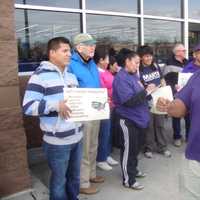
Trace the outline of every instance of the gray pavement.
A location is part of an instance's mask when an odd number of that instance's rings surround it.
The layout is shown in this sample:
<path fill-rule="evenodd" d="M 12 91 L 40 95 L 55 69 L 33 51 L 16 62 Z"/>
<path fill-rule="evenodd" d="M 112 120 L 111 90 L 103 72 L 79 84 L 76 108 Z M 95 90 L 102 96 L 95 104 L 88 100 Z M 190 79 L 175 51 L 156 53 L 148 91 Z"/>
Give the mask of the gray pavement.
<path fill-rule="evenodd" d="M 155 153 L 153 159 L 148 159 L 143 156 L 143 154 L 140 154 L 139 159 L 139 169 L 147 173 L 147 177 L 139 180 L 145 187 L 143 191 L 135 191 L 131 189 L 124 188 L 121 183 L 121 171 L 120 166 L 116 166 L 112 171 L 106 172 L 101 170 L 97 170 L 97 174 L 106 177 L 105 183 L 101 184 L 96 184 L 100 191 L 95 195 L 80 195 L 80 200 L 122 200 L 135 200 L 133 199 L 142 200 L 179 200 L 179 177 L 181 162 L 185 146 L 184 144 L 181 148 L 174 147 L 173 145 L 169 144 L 169 148 L 172 153 L 172 158 L 167 158 L 162 155 Z M 32 165 L 30 169 L 33 177 L 33 190 L 27 193 L 12 197 L 11 200 L 48 200 L 48 189 L 49 170 L 47 165 L 45 161 L 41 162 L 41 163 Z M 172 139 L 170 124 L 170 120 L 167 120 L 166 126 L 169 142 L 172 143 Z M 113 153 L 113 157 L 119 160 L 119 152 L 116 148 Z"/>

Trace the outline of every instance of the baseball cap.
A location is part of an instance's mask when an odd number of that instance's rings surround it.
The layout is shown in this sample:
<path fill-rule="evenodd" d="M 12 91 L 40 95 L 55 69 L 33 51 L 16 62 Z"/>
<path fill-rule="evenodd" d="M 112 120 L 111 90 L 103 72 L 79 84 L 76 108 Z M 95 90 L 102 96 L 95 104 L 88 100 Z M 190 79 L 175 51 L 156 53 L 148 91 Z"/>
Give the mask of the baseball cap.
<path fill-rule="evenodd" d="M 200 43 L 194 47 L 193 50 L 195 52 L 200 50 Z"/>
<path fill-rule="evenodd" d="M 81 34 L 76 35 L 73 40 L 73 44 L 76 45 L 83 43 L 84 44 L 89 45 L 96 44 L 96 40 L 89 34 L 85 33 L 81 33 Z"/>

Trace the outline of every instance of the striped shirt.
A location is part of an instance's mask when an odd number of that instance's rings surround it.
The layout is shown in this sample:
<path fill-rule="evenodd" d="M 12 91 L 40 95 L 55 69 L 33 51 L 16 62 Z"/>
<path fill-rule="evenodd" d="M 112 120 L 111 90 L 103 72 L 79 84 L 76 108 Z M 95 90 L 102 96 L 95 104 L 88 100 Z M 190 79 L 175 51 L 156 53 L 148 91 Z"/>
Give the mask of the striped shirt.
<path fill-rule="evenodd" d="M 47 61 L 43 61 L 40 65 L 38 69 L 34 72 L 29 81 L 25 93 L 23 103 L 23 110 L 26 115 L 35 116 L 39 116 L 40 120 L 40 127 L 44 134 L 43 140 L 48 143 L 58 145 L 63 145 L 72 144 L 78 142 L 82 137 L 81 123 L 72 122 L 69 118 L 69 120 L 62 119 L 58 114 L 59 101 L 64 100 L 63 87 L 77 87 L 78 85 L 77 80 L 73 74 L 67 72 L 67 69 L 62 73 L 57 66 Z"/>

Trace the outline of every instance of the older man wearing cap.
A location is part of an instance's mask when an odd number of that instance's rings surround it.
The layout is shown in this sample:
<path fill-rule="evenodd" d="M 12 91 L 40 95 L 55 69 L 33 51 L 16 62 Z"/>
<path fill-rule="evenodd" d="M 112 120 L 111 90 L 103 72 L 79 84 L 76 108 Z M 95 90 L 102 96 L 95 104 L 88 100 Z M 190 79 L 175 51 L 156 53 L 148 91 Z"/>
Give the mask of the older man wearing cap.
<path fill-rule="evenodd" d="M 90 34 L 82 33 L 75 36 L 73 41 L 74 45 L 74 51 L 71 58 L 71 62 L 69 66 L 69 71 L 77 77 L 79 84 L 80 88 L 100 88 L 100 84 L 99 73 L 96 65 L 93 59 L 94 54 L 96 45 L 96 41 Z M 96 176 L 96 161 L 98 142 L 98 137 L 100 120 L 96 120 L 92 121 L 84 122 L 84 128 L 83 151 L 83 157 L 81 167 L 81 174 L 80 193 L 87 194 L 94 194 L 98 192 L 97 187 L 91 186 L 91 182 L 100 183 L 104 182 L 104 178 L 100 176 Z"/>

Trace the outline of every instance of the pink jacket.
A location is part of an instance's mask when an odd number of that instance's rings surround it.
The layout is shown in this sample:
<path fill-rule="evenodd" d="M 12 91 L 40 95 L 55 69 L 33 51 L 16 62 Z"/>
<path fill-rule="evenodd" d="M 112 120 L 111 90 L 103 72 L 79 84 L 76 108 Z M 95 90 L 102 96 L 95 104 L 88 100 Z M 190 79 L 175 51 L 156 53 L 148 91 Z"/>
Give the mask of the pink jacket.
<path fill-rule="evenodd" d="M 100 75 L 100 79 L 101 87 L 103 88 L 107 88 L 109 100 L 110 105 L 111 109 L 113 107 L 112 96 L 112 85 L 114 78 L 114 77 L 108 70 L 104 70 L 100 68 L 98 68 L 99 70 Z"/>

